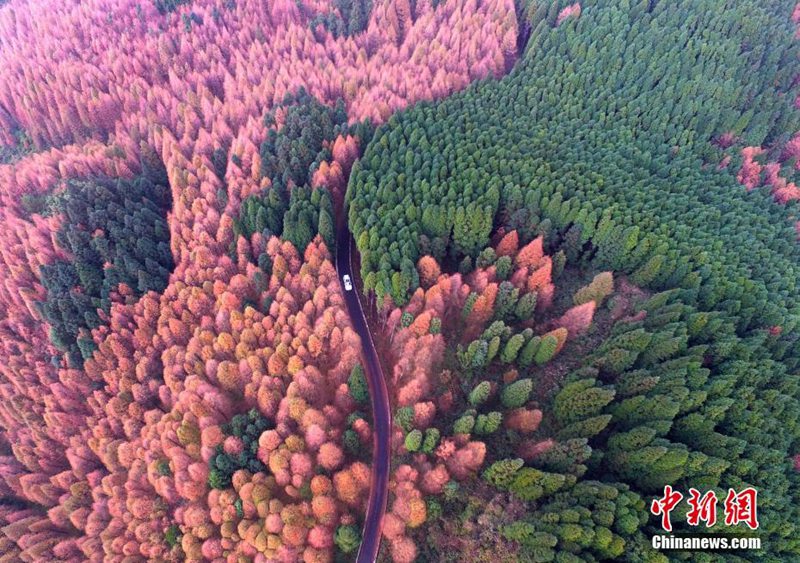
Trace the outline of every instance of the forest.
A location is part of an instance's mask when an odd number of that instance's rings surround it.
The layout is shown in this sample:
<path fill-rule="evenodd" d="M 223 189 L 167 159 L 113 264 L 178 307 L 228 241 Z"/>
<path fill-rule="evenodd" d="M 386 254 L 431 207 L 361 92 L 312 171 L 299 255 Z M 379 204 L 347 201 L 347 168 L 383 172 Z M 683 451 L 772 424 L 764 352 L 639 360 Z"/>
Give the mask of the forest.
<path fill-rule="evenodd" d="M 378 131 L 350 176 L 349 221 L 359 247 L 364 285 L 384 311 L 394 359 L 395 420 L 402 425 L 404 409 L 413 408 L 414 422 L 404 429 L 409 465 L 419 471 L 422 492 L 428 485 L 425 469 L 448 454 L 417 447 L 419 434 L 443 436 L 481 453 L 463 494 L 443 486 L 431 532 L 416 535 L 419 553 L 426 560 L 449 560 L 451 550 L 514 554 L 507 560 L 659 560 L 647 543 L 660 522 L 649 514 L 649 501 L 666 485 L 726 491 L 753 485 L 760 493 L 761 535 L 778 561 L 797 558 L 798 476 L 793 457 L 798 453 L 797 314 L 794 154 L 797 111 L 786 99 L 796 83 L 787 61 L 797 59 L 790 8 L 776 4 L 710 8 L 705 2 L 583 2 L 577 18 L 530 6 L 526 14 L 531 33 L 524 55 L 506 79 L 480 82 L 438 103 L 422 103 L 389 119 Z M 553 258 L 520 268 L 532 244 Z M 562 287 L 575 295 L 571 301 L 557 296 Z"/>
<path fill-rule="evenodd" d="M 800 561 L 800 100 L 800 4 L 784 0 L 89 0 L 0 0 L 0 489 L 0 562 L 200 561 L 270 563 L 368 561 L 361 548 L 378 541 L 378 562 L 537 562 Z M 761 538 L 761 550 L 675 551 L 653 549 L 651 537 L 666 533 L 655 504 L 667 488 L 713 492 L 720 501 L 717 523 L 691 524 L 686 499 L 671 512 L 673 533 Z M 728 521 L 721 511 L 729 490 L 757 490 L 758 528 Z M 389 395 L 391 426 L 384 437 L 376 408 L 376 374 Z M 337 269 L 352 235 L 353 288 Z M 376 471 L 387 471 L 386 507 L 375 507 Z M 390 448 L 390 466 L 379 470 L 379 439 Z M 352 298 L 363 311 L 366 333 L 353 315 Z M 366 532 L 377 517 L 378 537 Z"/>

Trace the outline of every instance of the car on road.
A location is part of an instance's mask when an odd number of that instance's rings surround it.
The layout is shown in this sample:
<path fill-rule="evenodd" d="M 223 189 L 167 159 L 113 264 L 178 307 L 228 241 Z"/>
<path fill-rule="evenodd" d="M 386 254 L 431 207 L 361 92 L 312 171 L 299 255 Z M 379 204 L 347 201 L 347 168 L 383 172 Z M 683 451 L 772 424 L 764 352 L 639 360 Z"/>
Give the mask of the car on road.
<path fill-rule="evenodd" d="M 350 291 L 354 288 L 353 287 L 351 279 L 349 275 L 345 274 L 343 277 L 343 281 L 344 285 L 346 291 Z"/>

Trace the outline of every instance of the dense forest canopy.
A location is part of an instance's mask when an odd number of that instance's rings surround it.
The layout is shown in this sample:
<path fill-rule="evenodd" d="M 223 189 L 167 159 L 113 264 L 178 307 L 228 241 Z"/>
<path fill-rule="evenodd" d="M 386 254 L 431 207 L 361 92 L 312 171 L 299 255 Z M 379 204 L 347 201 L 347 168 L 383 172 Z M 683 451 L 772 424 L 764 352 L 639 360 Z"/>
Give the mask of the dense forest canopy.
<path fill-rule="evenodd" d="M 441 434 L 471 435 L 487 444 L 487 483 L 529 503 L 516 523 L 504 516 L 484 514 L 503 536 L 534 561 L 572 554 L 583 560 L 657 557 L 646 540 L 655 531 L 647 500 L 666 484 L 685 489 L 694 486 L 722 490 L 752 485 L 761 492 L 762 533 L 772 557 L 796 557 L 795 531 L 798 479 L 791 457 L 798 447 L 797 404 L 798 327 L 796 205 L 781 205 L 767 187 L 748 191 L 741 187 L 742 147 L 763 147 L 765 157 L 780 161 L 774 173 L 793 179 L 795 159 L 784 154 L 800 114 L 794 106 L 797 49 L 789 3 L 619 2 L 582 2 L 577 17 L 562 18 L 560 9 L 527 9 L 530 38 L 524 56 L 505 79 L 482 81 L 440 102 L 420 104 L 391 118 L 378 131 L 351 175 L 348 193 L 349 221 L 360 251 L 364 290 L 412 312 L 401 326 L 413 328 L 426 314 L 445 327 L 448 313 L 418 305 L 419 286 L 429 291 L 431 264 L 474 281 L 481 271 L 491 276 L 483 294 L 490 311 L 483 320 L 525 321 L 518 330 L 553 327 L 560 305 L 550 308 L 552 290 L 537 281 L 541 266 L 526 281 L 516 271 L 505 291 L 497 241 L 512 232 L 520 245 L 541 239 L 553 256 L 555 293 L 577 273 L 611 271 L 644 290 L 672 290 L 636 304 L 632 316 L 618 318 L 612 308 L 610 320 L 598 306 L 597 328 L 571 345 L 571 358 L 548 370 L 551 352 L 534 363 L 544 337 L 512 331 L 470 342 L 456 327 L 444 331 L 444 350 L 464 347 L 458 363 L 434 349 L 429 364 L 457 371 L 462 383 L 454 387 L 435 373 L 402 387 L 397 398 L 413 397 L 414 413 L 430 397 L 440 407 L 432 424 Z M 516 420 L 505 423 L 505 440 L 482 439 L 471 404 L 508 379 L 508 364 L 544 395 L 512 403 L 542 408 L 530 438 L 520 438 Z M 445 497 L 444 514 L 469 518 L 471 502 L 490 503 L 489 492 L 472 489 L 468 500 Z M 535 316 L 504 317 L 511 291 L 538 296 Z M 428 559 L 445 559 L 448 524 L 436 524 L 436 540 L 419 539 Z M 602 516 L 589 491 L 611 486 L 604 499 L 613 515 Z M 418 451 L 418 433 L 431 429 L 410 427 L 404 448 Z M 440 393 L 444 388 L 467 403 L 443 408 Z M 547 392 L 550 371 L 572 372 Z M 587 512 L 574 520 L 557 514 L 579 508 Z M 485 380 L 476 387 L 473 370 L 481 367 Z M 467 327 L 478 320 L 464 311 Z M 397 361 L 409 353 L 398 348 Z"/>
<path fill-rule="evenodd" d="M 788 561 L 800 560 L 800 231 L 798 173 L 800 169 L 800 7 L 791 0 L 223 0 L 0 0 L 0 501 L 0 561 L 193 561 L 270 563 L 354 561 L 364 546 L 380 544 L 379 562 Z M 676 552 L 654 550 L 650 539 L 665 532 L 657 501 L 668 485 L 685 496 L 671 515 L 674 532 L 757 537 L 760 551 Z M 758 529 L 725 520 L 731 491 L 758 491 Z M 717 524 L 695 526 L 687 521 L 691 490 L 719 499 Z M 350 233 L 356 243 L 349 285 L 342 278 Z"/>
<path fill-rule="evenodd" d="M 402 304 L 409 288 L 407 266 L 425 253 L 457 262 L 477 255 L 498 225 L 517 229 L 529 238 L 545 229 L 557 236 L 569 235 L 594 246 L 596 263 L 632 273 L 649 265 L 640 275 L 657 287 L 680 286 L 697 289 L 699 301 L 709 308 L 729 300 L 745 327 L 780 325 L 791 331 L 797 323 L 796 278 L 797 250 L 786 208 L 767 203 L 768 194 L 742 192 L 729 170 L 715 170 L 712 139 L 731 130 L 753 145 L 770 144 L 796 129 L 793 120 L 800 114 L 785 100 L 792 78 L 779 61 L 797 55 L 786 10 L 738 5 L 730 10 L 699 3 L 657 3 L 652 11 L 601 3 L 584 5 L 581 17 L 552 30 L 543 19 L 514 73 L 499 82 L 483 82 L 434 106 L 426 103 L 396 116 L 380 130 L 352 178 L 350 221 L 362 253 L 362 272 L 370 287 Z M 763 19 L 764 25 L 752 27 L 733 22 Z M 711 42 L 709 35 L 719 27 L 725 37 Z M 696 25 L 685 27 L 686 13 L 697 19 Z M 771 46 L 743 50 L 747 44 Z"/>

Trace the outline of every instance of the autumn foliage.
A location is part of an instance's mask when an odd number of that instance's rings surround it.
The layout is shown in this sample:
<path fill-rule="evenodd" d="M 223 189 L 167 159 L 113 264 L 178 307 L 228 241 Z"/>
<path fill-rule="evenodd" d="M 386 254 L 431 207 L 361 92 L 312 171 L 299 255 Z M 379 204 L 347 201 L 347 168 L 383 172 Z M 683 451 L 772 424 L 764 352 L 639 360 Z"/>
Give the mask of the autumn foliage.
<path fill-rule="evenodd" d="M 271 187 L 272 178 L 262 176 L 260 148 L 271 128 L 284 125 L 280 110 L 270 126 L 263 117 L 301 87 L 327 105 L 343 99 L 348 121 L 382 123 L 395 111 L 419 100 L 444 97 L 478 78 L 501 75 L 513 60 L 516 31 L 513 2 L 493 0 L 479 7 L 467 0 L 399 5 L 377 1 L 358 33 L 338 37 L 310 21 L 339 8 L 333 3 L 194 1 L 162 11 L 154 2 L 14 2 L 0 9 L 0 146 L 34 151 L 0 167 L 0 413 L 0 552 L 11 560 L 178 560 L 331 561 L 337 526 L 359 524 L 369 483 L 369 467 L 344 445 L 349 416 L 356 408 L 346 383 L 361 347 L 343 307 L 329 248 L 317 238 L 305 249 L 258 232 L 241 237 L 234 226 L 244 199 Z M 70 182 L 140 177 L 151 158 L 165 167 L 172 202 L 164 217 L 173 267 L 163 291 L 136 292 L 120 284 L 87 339 L 85 365 L 68 367 L 38 307 L 48 296 L 40 277 L 43 267 L 72 258 L 56 238 L 65 218 L 35 205 Z M 326 158 L 312 169 L 309 183 L 341 197 L 362 140 L 346 133 L 325 144 Z M 258 434 L 231 425 L 254 409 L 270 427 Z M 352 422 L 357 442 L 368 451 L 371 438 L 367 420 Z M 408 557 L 408 545 L 397 544 L 398 557 Z"/>
<path fill-rule="evenodd" d="M 496 262 L 463 275 L 443 273 L 440 265 L 430 256 L 422 256 L 417 265 L 421 284 L 404 307 L 385 311 L 385 333 L 392 351 L 392 374 L 390 383 L 396 406 L 393 444 L 398 455 L 407 454 L 408 463 L 396 468 L 392 483 L 392 496 L 383 531 L 396 561 L 407 561 L 418 550 L 410 536 L 426 517 L 421 500 L 446 493 L 447 488 L 476 477 L 487 459 L 489 441 L 494 433 L 513 431 L 518 437 L 518 455 L 535 456 L 542 448 L 524 437 L 535 434 L 542 420 L 542 412 L 530 403 L 535 384 L 508 366 L 518 362 L 537 371 L 561 352 L 567 340 L 590 330 L 596 304 L 593 300 L 571 307 L 558 316 L 552 310 L 556 292 L 551 257 L 544 252 L 543 237 L 537 237 L 521 246 L 516 230 L 503 234 L 494 250 L 494 257 L 512 260 L 507 282 L 498 278 Z M 587 292 L 601 300 L 614 288 L 609 274 L 600 276 Z M 455 349 L 459 362 L 455 366 L 446 359 L 446 349 Z M 443 422 L 455 416 L 457 420 L 451 427 Z"/>

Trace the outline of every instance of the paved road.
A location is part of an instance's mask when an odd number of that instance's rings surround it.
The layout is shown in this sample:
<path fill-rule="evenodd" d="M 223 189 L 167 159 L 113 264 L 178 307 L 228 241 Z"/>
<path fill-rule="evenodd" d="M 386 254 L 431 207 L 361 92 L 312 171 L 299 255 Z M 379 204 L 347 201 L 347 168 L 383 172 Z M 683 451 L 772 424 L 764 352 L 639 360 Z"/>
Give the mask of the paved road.
<path fill-rule="evenodd" d="M 380 545 L 383 519 L 387 502 L 390 465 L 390 439 L 391 419 L 387 387 L 371 334 L 369 330 L 356 287 L 348 290 L 344 287 L 343 276 L 348 274 L 353 281 L 351 254 L 354 244 L 353 238 L 346 225 L 342 225 L 337 232 L 337 247 L 336 266 L 349 315 L 353 326 L 361 340 L 366 364 L 365 369 L 372 405 L 373 429 L 373 452 L 371 486 L 364 526 L 362 532 L 362 540 L 357 557 L 357 563 L 373 563 L 376 559 Z"/>

